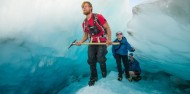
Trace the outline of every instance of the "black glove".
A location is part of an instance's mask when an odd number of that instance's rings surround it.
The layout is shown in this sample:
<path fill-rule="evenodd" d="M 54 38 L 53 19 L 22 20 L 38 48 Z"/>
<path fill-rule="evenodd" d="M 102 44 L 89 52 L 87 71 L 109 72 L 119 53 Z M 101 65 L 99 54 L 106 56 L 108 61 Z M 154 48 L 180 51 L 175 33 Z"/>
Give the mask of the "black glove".
<path fill-rule="evenodd" d="M 131 51 L 134 52 L 135 50 L 133 47 Z"/>
<path fill-rule="evenodd" d="M 133 53 L 135 51 L 134 47 L 133 49 Z"/>

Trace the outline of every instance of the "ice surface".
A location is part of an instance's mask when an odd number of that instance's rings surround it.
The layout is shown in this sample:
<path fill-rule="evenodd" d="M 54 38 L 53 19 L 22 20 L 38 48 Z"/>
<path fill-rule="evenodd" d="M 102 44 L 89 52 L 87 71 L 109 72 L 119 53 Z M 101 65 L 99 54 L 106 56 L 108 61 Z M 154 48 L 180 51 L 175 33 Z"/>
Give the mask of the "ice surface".
<path fill-rule="evenodd" d="M 127 82 L 129 81 L 125 78 L 123 78 L 123 80 L 121 82 L 117 80 L 117 72 L 113 71 L 111 71 L 107 77 L 108 78 L 101 78 L 98 82 L 97 80 L 96 84 L 92 87 L 87 86 L 87 84 L 86 80 L 88 80 L 88 78 L 84 78 L 79 81 L 72 84 L 61 91 L 60 90 L 59 94 L 90 94 L 88 93 L 93 94 L 167 94 L 180 93 L 184 93 L 186 92 L 182 92 L 178 89 L 175 89 L 175 87 L 170 87 L 176 85 L 175 81 L 170 80 L 173 78 L 169 78 L 168 74 L 166 74 L 162 72 L 158 72 L 154 74 L 146 74 L 146 78 L 144 75 L 143 78 L 145 80 L 142 80 L 138 82 Z M 187 86 L 187 84 L 185 81 L 184 84 L 185 82 Z"/>

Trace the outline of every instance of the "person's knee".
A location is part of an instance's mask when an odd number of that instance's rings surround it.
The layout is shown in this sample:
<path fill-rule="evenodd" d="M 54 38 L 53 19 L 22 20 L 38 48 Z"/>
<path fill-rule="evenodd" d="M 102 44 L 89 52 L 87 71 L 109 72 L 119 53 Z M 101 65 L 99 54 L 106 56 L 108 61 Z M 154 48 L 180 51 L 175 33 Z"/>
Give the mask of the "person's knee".
<path fill-rule="evenodd" d="M 89 65 L 94 65 L 97 61 L 94 59 L 88 59 L 87 61 Z"/>
<path fill-rule="evenodd" d="M 99 63 L 105 63 L 107 59 L 104 57 L 98 57 L 97 60 Z"/>
<path fill-rule="evenodd" d="M 95 55 L 90 55 L 89 53 L 87 62 L 90 64 L 96 62 L 97 62 L 96 57 Z"/>
<path fill-rule="evenodd" d="M 104 62 L 108 59 L 106 58 L 107 50 L 105 49 L 99 49 L 97 55 L 97 61 L 101 63 L 102 62 Z"/>
<path fill-rule="evenodd" d="M 121 63 L 121 60 L 117 58 L 116 61 L 116 63 Z"/>
<path fill-rule="evenodd" d="M 134 71 L 129 71 L 129 73 L 132 77 L 133 76 L 135 75 Z"/>
<path fill-rule="evenodd" d="M 134 71 L 129 71 L 130 76 L 134 77 L 138 77 L 137 76 Z"/>

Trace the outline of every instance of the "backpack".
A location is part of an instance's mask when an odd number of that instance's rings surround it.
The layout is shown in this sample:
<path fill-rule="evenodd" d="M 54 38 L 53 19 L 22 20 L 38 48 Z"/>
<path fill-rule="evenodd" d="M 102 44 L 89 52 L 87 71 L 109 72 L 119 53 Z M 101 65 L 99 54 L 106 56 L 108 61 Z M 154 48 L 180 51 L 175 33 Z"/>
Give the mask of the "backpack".
<path fill-rule="evenodd" d="M 99 19 L 98 21 L 97 13 L 93 13 L 93 22 L 94 26 L 91 26 L 94 28 L 92 28 L 89 26 L 85 26 L 86 24 L 85 23 L 87 20 L 86 18 L 84 22 L 84 26 L 83 28 L 84 28 L 88 27 L 90 31 L 90 32 L 90 36 L 92 32 L 91 31 L 95 31 L 95 34 L 96 34 L 100 33 L 97 27 L 97 25 L 95 25 L 96 23 L 103 29 L 104 33 L 103 37 L 105 35 L 107 35 L 107 32 L 105 28 L 101 25 Z M 92 29 L 94 30 L 91 30 Z M 93 33 L 94 33 L 94 32 L 93 32 Z"/>
<path fill-rule="evenodd" d="M 93 13 L 94 25 L 97 21 L 99 26 L 100 25 L 103 29 L 104 30 L 104 34 L 107 34 L 107 32 L 105 28 L 101 25 L 99 19 L 98 21 L 97 13 Z"/>

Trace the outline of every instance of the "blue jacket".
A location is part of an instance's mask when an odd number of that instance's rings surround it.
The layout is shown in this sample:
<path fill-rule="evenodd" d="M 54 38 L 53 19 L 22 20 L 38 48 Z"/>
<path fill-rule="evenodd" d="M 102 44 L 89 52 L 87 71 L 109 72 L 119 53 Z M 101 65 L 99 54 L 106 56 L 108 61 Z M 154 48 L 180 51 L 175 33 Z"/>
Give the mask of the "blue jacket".
<path fill-rule="evenodd" d="M 138 61 L 134 58 L 134 60 L 133 61 L 129 60 L 129 71 L 137 71 L 141 73 L 141 69 Z"/>
<path fill-rule="evenodd" d="M 128 55 L 128 50 L 131 52 L 133 52 L 133 48 L 131 46 L 128 42 L 126 38 L 124 36 L 121 41 L 120 41 L 117 39 L 113 42 L 120 42 L 120 43 L 120 45 L 114 45 L 112 47 L 112 51 L 113 55 L 117 54 L 122 55 Z M 119 47 L 121 45 L 120 49 Z M 118 49 L 118 48 L 119 48 L 119 49 Z"/>

